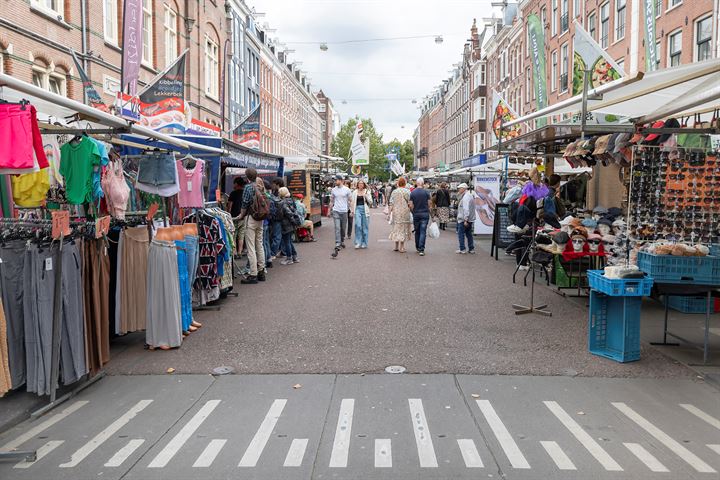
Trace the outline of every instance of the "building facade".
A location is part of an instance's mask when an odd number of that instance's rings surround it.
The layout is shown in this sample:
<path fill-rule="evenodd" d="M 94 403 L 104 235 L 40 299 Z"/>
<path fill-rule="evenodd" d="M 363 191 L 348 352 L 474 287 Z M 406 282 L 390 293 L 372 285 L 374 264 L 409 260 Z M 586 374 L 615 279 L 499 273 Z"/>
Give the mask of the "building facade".
<path fill-rule="evenodd" d="M 321 125 L 320 131 L 321 137 L 321 153 L 325 155 L 330 155 L 331 145 L 335 135 L 337 113 L 330 98 L 326 96 L 324 92 L 321 90 L 315 94 L 318 100 Z"/>

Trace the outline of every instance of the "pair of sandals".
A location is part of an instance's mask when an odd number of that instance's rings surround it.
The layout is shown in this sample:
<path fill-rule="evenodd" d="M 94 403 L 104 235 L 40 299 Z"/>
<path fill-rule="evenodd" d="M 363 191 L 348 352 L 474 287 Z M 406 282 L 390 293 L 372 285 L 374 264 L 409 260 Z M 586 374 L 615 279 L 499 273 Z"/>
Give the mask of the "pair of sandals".
<path fill-rule="evenodd" d="M 393 251 L 401 253 L 406 253 L 406 250 L 405 249 L 399 250 L 398 248 L 394 248 Z"/>

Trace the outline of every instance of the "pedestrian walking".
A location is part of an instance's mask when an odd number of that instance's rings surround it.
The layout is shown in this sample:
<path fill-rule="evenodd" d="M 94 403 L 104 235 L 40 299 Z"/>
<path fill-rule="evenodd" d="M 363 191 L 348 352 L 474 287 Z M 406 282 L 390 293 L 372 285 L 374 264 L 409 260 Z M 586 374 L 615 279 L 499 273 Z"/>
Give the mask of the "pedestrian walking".
<path fill-rule="evenodd" d="M 355 249 L 365 249 L 368 247 L 370 208 L 372 201 L 371 193 L 366 184 L 363 180 L 359 180 L 351 198 L 350 215 L 354 217 L 355 229 Z"/>
<path fill-rule="evenodd" d="M 296 250 L 293 243 L 293 238 L 296 228 L 302 224 L 294 202 L 287 187 L 281 187 L 278 192 L 281 202 L 281 211 L 282 247 L 287 257 L 280 263 L 283 265 L 289 265 L 299 262 Z"/>
<path fill-rule="evenodd" d="M 462 254 L 469 253 L 474 255 L 475 251 L 473 233 L 473 224 L 476 216 L 473 192 L 469 190 L 467 183 L 461 183 L 458 187 L 457 231 L 459 244 L 459 248 L 455 253 Z M 467 238 L 467 251 L 465 244 Z"/>
<path fill-rule="evenodd" d="M 333 218 L 335 231 L 335 243 L 336 248 L 345 248 L 344 240 L 348 223 L 348 215 L 351 191 L 344 183 L 341 175 L 336 176 L 336 185 L 331 191 L 329 209 Z"/>
<path fill-rule="evenodd" d="M 239 176 L 233 180 L 233 191 L 230 193 L 228 201 L 227 208 L 233 218 L 239 217 L 242 207 L 242 197 L 244 192 L 244 188 L 247 183 L 243 177 Z M 246 226 L 246 220 L 241 221 L 235 221 L 236 250 L 235 254 L 240 257 L 243 251 Z"/>
<path fill-rule="evenodd" d="M 389 213 L 392 219 L 392 228 L 389 239 L 396 243 L 394 250 L 405 254 L 405 242 L 410 240 L 411 236 L 411 213 L 409 205 L 410 201 L 410 192 L 406 187 L 406 182 L 405 178 L 401 177 L 397 180 L 397 187 L 393 192 L 390 197 Z"/>
<path fill-rule="evenodd" d="M 282 227 L 281 200 L 278 193 L 280 188 L 284 187 L 284 179 L 277 177 L 271 181 L 271 188 L 270 223 L 271 239 L 270 237 L 271 255 L 273 261 L 282 252 Z"/>
<path fill-rule="evenodd" d="M 415 188 L 410 195 L 410 210 L 412 210 L 416 250 L 420 256 L 425 256 L 425 248 L 427 229 L 430 216 L 430 208 L 429 204 L 431 195 L 424 187 L 424 179 L 421 177 L 415 181 Z"/>
<path fill-rule="evenodd" d="M 388 183 L 385 187 L 385 193 L 384 191 L 385 199 L 385 205 L 389 207 L 390 202 L 390 198 L 393 190 L 392 184 L 393 183 L 389 182 Z"/>
<path fill-rule="evenodd" d="M 447 224 L 449 223 L 450 211 L 450 194 L 447 183 L 442 182 L 439 189 L 435 193 L 435 204 L 437 211 L 439 227 L 442 230 L 446 230 Z"/>
<path fill-rule="evenodd" d="M 353 217 L 352 212 L 349 208 L 348 213 L 347 239 L 350 240 L 352 236 L 353 226 Z M 346 185 L 350 188 L 352 194 L 356 189 L 357 185 L 355 181 L 349 182 L 351 181 L 346 181 Z"/>
<path fill-rule="evenodd" d="M 249 183 L 244 187 L 240 214 L 237 218 L 238 221 L 246 221 L 245 243 L 248 251 L 249 274 L 240 281 L 244 284 L 256 284 L 260 281 L 265 281 L 266 274 L 265 269 L 265 252 L 263 244 L 263 222 L 267 216 L 269 209 L 266 198 L 256 183 L 257 173 L 255 169 L 250 168 L 245 171 Z"/>

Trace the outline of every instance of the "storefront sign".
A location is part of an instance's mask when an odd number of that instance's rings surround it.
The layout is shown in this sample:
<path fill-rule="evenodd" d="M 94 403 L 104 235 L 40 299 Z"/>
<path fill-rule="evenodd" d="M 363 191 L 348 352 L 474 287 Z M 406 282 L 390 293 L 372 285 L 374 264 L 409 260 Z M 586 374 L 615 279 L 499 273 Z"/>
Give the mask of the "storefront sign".
<path fill-rule="evenodd" d="M 539 110 L 547 106 L 546 66 L 544 29 L 540 19 L 537 15 L 532 14 L 528 18 L 528 27 L 530 52 L 533 65 L 533 78 L 536 100 L 536 109 Z M 547 123 L 545 118 L 541 118 L 535 121 L 538 128 L 543 126 Z"/>
<path fill-rule="evenodd" d="M 475 197 L 474 201 L 476 213 L 476 219 L 474 223 L 474 234 L 491 234 L 493 230 L 495 210 L 495 205 L 500 203 L 499 197 L 500 183 L 501 177 L 495 173 L 494 175 L 478 175 L 474 177 L 474 187 Z"/>
<path fill-rule="evenodd" d="M 481 165 L 486 163 L 486 154 L 477 154 L 461 161 L 461 167 L 465 168 L 470 167 Z"/>
<path fill-rule="evenodd" d="M 293 170 L 290 174 L 287 180 L 287 187 L 292 195 L 299 194 L 306 195 L 307 183 L 307 175 L 306 171 L 300 170 Z"/>
<path fill-rule="evenodd" d="M 645 34 L 646 60 L 646 71 L 650 72 L 657 69 L 657 58 L 658 54 L 656 40 L 656 15 L 655 6 L 656 0 L 644 0 L 644 12 Z"/>

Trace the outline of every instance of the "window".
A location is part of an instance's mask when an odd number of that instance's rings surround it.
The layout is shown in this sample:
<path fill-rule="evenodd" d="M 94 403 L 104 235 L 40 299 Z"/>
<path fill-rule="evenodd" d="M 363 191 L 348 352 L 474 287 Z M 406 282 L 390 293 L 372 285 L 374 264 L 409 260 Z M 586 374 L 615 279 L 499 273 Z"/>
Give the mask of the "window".
<path fill-rule="evenodd" d="M 115 97 L 120 90 L 120 80 L 116 78 L 103 74 L 103 92 L 114 97 Z"/>
<path fill-rule="evenodd" d="M 477 97 L 474 102 L 474 116 L 473 121 L 484 120 L 486 119 L 486 97 Z"/>
<path fill-rule="evenodd" d="M 39 9 L 51 14 L 55 15 L 61 19 L 64 17 L 64 0 L 31 0 L 31 6 Z"/>
<path fill-rule="evenodd" d="M 573 17 L 578 17 L 582 13 L 581 10 L 581 1 L 579 0 L 574 0 L 573 7 Z"/>
<path fill-rule="evenodd" d="M 656 45 L 656 69 L 660 69 L 661 61 L 661 42 L 657 40 Z"/>
<path fill-rule="evenodd" d="M 668 61 L 670 67 L 679 65 L 681 64 L 682 42 L 682 32 L 683 31 L 679 30 L 675 32 L 668 35 L 668 51 L 669 63 Z"/>
<path fill-rule="evenodd" d="M 711 58 L 712 20 L 712 16 L 708 16 L 696 22 L 696 60 L 699 61 L 706 60 Z"/>
<path fill-rule="evenodd" d="M 615 41 L 620 41 L 625 35 L 626 8 L 626 0 L 616 0 L 615 33 Z"/>
<path fill-rule="evenodd" d="M 219 96 L 219 64 L 218 45 L 210 37 L 206 36 L 205 41 L 205 92 L 207 96 L 217 99 Z"/>
<path fill-rule="evenodd" d="M 482 63 L 479 68 L 480 74 L 480 80 L 479 85 L 481 86 L 485 86 L 486 84 L 486 64 Z"/>
<path fill-rule="evenodd" d="M 656 18 L 658 18 L 662 13 L 663 4 L 663 0 L 655 0 L 655 10 Z"/>
<path fill-rule="evenodd" d="M 543 29 L 545 29 L 547 24 L 547 11 L 546 7 L 543 6 L 541 9 L 540 14 L 541 21 Z"/>
<path fill-rule="evenodd" d="M 474 153 L 476 154 L 482 152 L 485 148 L 485 132 L 478 132 L 474 134 Z"/>
<path fill-rule="evenodd" d="M 178 44 L 177 21 L 177 13 L 172 10 L 168 5 L 165 5 L 164 18 L 164 32 L 165 54 L 165 66 L 169 65 L 178 57 Z"/>
<path fill-rule="evenodd" d="M 568 89 L 568 69 L 569 65 L 568 52 L 568 45 L 566 42 L 561 48 L 561 61 L 560 84 L 560 91 L 565 93 Z"/>
<path fill-rule="evenodd" d="M 36 86 L 43 89 L 62 96 L 67 96 L 66 85 L 66 74 L 62 72 L 55 70 L 52 65 L 48 66 L 44 64 L 35 63 L 32 67 L 32 83 Z"/>
<path fill-rule="evenodd" d="M 153 27 L 153 0 L 143 0 L 142 4 L 143 12 L 143 47 L 142 62 L 153 67 L 153 52 L 154 48 Z"/>
<path fill-rule="evenodd" d="M 597 13 L 593 12 L 587 16 L 587 29 L 591 37 L 596 41 L 597 41 L 597 35 L 596 14 Z"/>
<path fill-rule="evenodd" d="M 617 64 L 620 69 L 624 71 L 624 58 L 616 61 Z"/>
<path fill-rule="evenodd" d="M 551 65 L 551 91 L 556 91 L 557 87 L 557 78 L 558 62 L 557 51 L 553 51 L 551 56 L 552 60 Z"/>
<path fill-rule="evenodd" d="M 558 6 L 558 0 L 552 0 L 552 7 L 551 30 L 551 35 L 554 36 L 557 34 L 557 28 Z"/>
<path fill-rule="evenodd" d="M 565 33 L 569 28 L 569 0 L 561 0 L 561 7 L 560 28 L 560 32 Z"/>
<path fill-rule="evenodd" d="M 118 45 L 118 0 L 103 0 L 104 30 L 104 37 L 106 41 L 116 45 Z"/>
<path fill-rule="evenodd" d="M 668 9 L 670 9 L 681 4 L 682 4 L 682 0 L 668 0 Z"/>
<path fill-rule="evenodd" d="M 607 48 L 609 40 L 609 24 L 610 14 L 609 16 L 610 7 L 609 2 L 600 7 L 600 44 L 602 48 Z"/>

